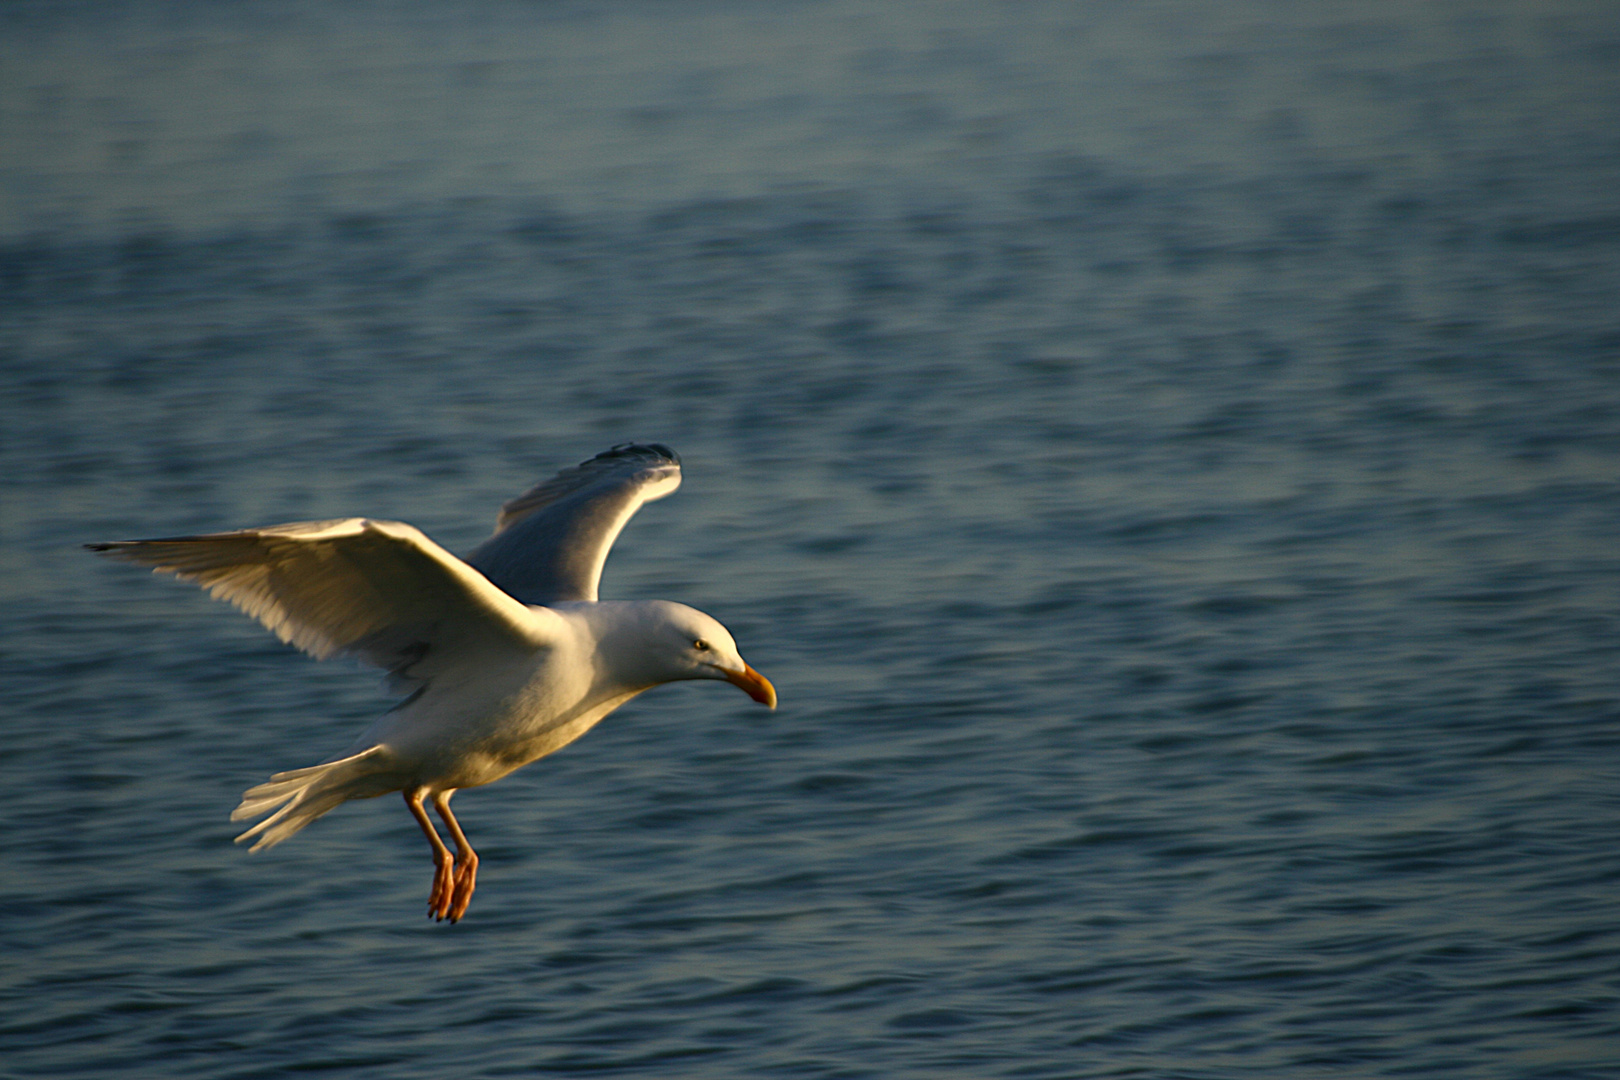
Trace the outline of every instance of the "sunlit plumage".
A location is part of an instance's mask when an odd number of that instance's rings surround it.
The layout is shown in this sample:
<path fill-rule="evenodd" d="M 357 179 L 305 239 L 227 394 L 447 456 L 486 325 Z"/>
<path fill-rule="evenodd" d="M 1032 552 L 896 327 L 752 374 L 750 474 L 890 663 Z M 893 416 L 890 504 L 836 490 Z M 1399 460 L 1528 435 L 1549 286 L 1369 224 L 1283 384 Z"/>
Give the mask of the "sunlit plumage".
<path fill-rule="evenodd" d="M 560 473 L 503 506 L 494 535 L 462 561 L 407 524 L 358 518 L 295 523 L 218 534 L 87 545 L 93 550 L 192 581 L 250 614 L 286 641 L 318 658 L 351 656 L 385 669 L 407 698 L 372 724 L 344 753 L 319 765 L 279 773 L 246 792 L 232 819 L 264 818 L 241 835 L 256 850 L 277 844 L 344 801 L 400 791 L 432 847 L 435 871 L 428 912 L 437 919 L 460 920 L 475 889 L 478 858 L 448 806 L 454 791 L 489 783 L 575 740 L 625 701 L 656 684 L 686 679 L 726 680 L 773 708 L 775 688 L 741 659 L 730 633 L 715 618 L 669 601 L 598 601 L 597 589 L 606 556 L 623 526 L 642 504 L 675 491 L 681 480 L 679 459 L 667 446 L 622 445 Z M 440 837 L 425 809 L 430 802 L 448 830 L 455 852 Z"/>

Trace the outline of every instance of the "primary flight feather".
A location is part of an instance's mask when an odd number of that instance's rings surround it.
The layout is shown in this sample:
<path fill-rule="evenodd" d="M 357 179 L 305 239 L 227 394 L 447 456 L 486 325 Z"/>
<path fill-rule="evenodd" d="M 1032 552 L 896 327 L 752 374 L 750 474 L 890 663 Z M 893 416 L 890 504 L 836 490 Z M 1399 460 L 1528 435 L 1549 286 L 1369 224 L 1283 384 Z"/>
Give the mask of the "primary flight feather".
<path fill-rule="evenodd" d="M 345 753 L 316 766 L 278 773 L 246 793 L 231 819 L 265 818 L 239 836 L 258 850 L 280 842 L 344 801 L 399 791 L 432 847 L 435 872 L 428 913 L 438 919 L 460 920 L 475 889 L 478 858 L 448 806 L 454 791 L 486 784 L 573 741 L 625 701 L 656 684 L 686 679 L 726 680 L 773 709 L 777 698 L 771 683 L 742 660 L 730 634 L 717 620 L 693 608 L 667 601 L 600 601 L 596 592 L 607 553 L 624 525 L 643 503 L 666 496 L 680 486 L 680 459 L 660 443 L 619 445 L 542 483 L 503 506 L 494 535 L 462 561 L 407 524 L 358 518 L 295 523 L 209 535 L 86 545 L 92 550 L 192 581 L 255 617 L 280 638 L 318 658 L 348 655 L 384 669 L 410 696 L 375 722 Z M 452 853 L 427 814 L 431 802 L 456 847 Z"/>

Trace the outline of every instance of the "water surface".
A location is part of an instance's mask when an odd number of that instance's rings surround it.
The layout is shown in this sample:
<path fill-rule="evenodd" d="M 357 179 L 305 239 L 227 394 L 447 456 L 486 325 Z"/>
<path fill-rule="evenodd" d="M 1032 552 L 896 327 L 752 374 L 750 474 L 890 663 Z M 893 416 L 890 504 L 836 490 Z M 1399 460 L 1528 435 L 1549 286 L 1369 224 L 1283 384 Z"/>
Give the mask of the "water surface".
<path fill-rule="evenodd" d="M 6 817 L 0 1075 L 166 1077 L 603 1075 L 693 1077 L 1602 1077 L 1620 1060 L 1617 797 L 1620 257 L 1620 21 L 1589 5 L 952 4 L 576 4 L 7 6 L 0 42 L 0 395 Z M 89 558 L 80 543 L 355 514 L 408 520 L 458 552 L 486 536 L 498 504 L 546 473 L 629 438 L 668 441 L 686 460 L 684 489 L 638 515 L 607 566 L 604 596 L 678 598 L 719 616 L 783 696 L 773 715 L 722 686 L 661 687 L 556 756 L 457 802 L 485 864 L 471 915 L 453 928 L 423 919 L 431 866 L 416 827 L 394 798 L 348 805 L 268 854 L 232 849 L 228 814 L 242 788 L 340 749 L 388 702 L 369 673 L 311 662 L 194 590 Z"/>

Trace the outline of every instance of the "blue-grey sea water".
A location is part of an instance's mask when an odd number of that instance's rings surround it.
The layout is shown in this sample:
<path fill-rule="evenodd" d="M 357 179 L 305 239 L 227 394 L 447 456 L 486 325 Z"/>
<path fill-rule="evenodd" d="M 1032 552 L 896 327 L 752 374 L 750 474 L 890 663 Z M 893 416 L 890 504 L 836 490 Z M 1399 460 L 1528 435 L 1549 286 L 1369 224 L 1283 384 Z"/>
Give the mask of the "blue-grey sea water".
<path fill-rule="evenodd" d="M 1029 1078 L 1615 1078 L 1620 1059 L 1620 10 L 1603 2 L 757 2 L 182 3 L 9 3 L 0 9 L 0 909 L 0 1076 L 241 1079 L 283 1077 Z M 390 701 L 372 671 L 311 661 L 196 589 L 91 557 L 81 543 L 352 515 L 405 519 L 457 552 L 487 536 L 499 504 L 550 472 L 629 439 L 666 441 L 685 458 L 686 486 L 633 520 L 608 563 L 603 596 L 683 600 L 723 619 L 783 700 L 768 714 L 725 685 L 654 689 L 557 755 L 456 801 L 483 864 L 470 915 L 456 926 L 428 920 L 429 851 L 398 797 L 348 804 L 274 851 L 249 856 L 226 818 L 244 787 L 340 751 Z"/>

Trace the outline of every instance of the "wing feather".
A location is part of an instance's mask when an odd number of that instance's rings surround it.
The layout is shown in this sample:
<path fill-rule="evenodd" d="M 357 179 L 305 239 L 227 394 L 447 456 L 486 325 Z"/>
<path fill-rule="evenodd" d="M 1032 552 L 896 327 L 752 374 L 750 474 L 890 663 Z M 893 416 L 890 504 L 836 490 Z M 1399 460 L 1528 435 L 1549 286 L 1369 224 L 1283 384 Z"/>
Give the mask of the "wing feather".
<path fill-rule="evenodd" d="M 645 503 L 671 494 L 681 483 L 680 461 L 673 450 L 660 444 L 623 444 L 550 478 L 502 506 L 494 535 L 467 556 L 467 562 L 512 596 L 525 603 L 540 605 L 566 601 L 596 601 L 602 571 L 610 548 L 630 517 Z"/>
<path fill-rule="evenodd" d="M 397 522 L 354 518 L 289 524 L 218 534 L 86 545 L 93 551 L 192 581 L 255 618 L 282 639 L 320 659 L 347 654 L 383 668 L 408 684 L 423 682 L 464 656 L 503 650 L 532 650 L 546 643 L 539 622 L 528 609 L 411 526 Z"/>

